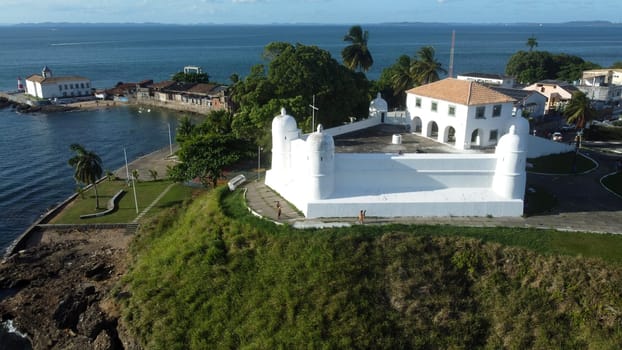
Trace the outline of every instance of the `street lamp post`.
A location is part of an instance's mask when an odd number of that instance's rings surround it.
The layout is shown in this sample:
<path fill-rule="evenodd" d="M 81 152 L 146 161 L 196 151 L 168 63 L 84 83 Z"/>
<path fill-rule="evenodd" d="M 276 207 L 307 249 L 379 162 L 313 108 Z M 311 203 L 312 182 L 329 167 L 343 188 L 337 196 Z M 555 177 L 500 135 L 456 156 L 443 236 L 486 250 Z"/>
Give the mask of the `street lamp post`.
<path fill-rule="evenodd" d="M 139 212 L 137 198 L 136 191 L 135 180 L 133 174 L 132 176 L 132 185 L 134 197 L 136 213 L 137 215 Z"/>
<path fill-rule="evenodd" d="M 124 152 L 125 163 L 126 173 L 126 181 L 129 186 L 129 184 L 130 179 L 129 174 L 128 162 L 127 159 L 126 148 L 125 147 L 123 148 Z"/>
<path fill-rule="evenodd" d="M 172 143 L 171 130 L 170 121 L 168 124 L 168 129 L 169 143 L 170 155 L 172 155 L 173 154 Z"/>
<path fill-rule="evenodd" d="M 258 167 L 257 171 L 258 173 L 257 180 L 260 181 L 260 177 L 261 161 L 261 152 L 263 148 L 260 146 L 258 146 Z"/>

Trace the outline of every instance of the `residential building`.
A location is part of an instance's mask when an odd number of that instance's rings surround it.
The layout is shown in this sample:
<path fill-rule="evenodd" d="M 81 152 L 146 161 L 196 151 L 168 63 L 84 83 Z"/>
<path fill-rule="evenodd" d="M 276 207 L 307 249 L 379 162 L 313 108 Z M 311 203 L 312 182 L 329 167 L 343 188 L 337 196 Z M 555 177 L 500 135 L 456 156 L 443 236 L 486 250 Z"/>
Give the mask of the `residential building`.
<path fill-rule="evenodd" d="M 500 137 L 508 131 L 510 125 L 514 122 L 514 118 L 521 117 L 521 110 L 514 112 L 516 99 L 477 82 L 450 78 L 417 87 L 407 91 L 407 108 L 411 124 L 411 130 L 424 136 L 453 146 L 458 149 L 468 149 L 474 147 L 490 147 L 496 145 Z"/>
<path fill-rule="evenodd" d="M 517 102 L 515 104 L 513 113 L 516 113 L 519 109 L 522 110 L 522 116 L 526 118 L 533 118 L 537 120 L 541 119 L 544 115 L 545 107 L 546 109 L 547 97 L 538 92 L 530 90 L 525 90 L 514 88 L 506 88 L 491 86 L 490 87 L 494 90 L 514 98 Z"/>
<path fill-rule="evenodd" d="M 495 74 L 479 73 L 474 72 L 472 73 L 468 73 L 462 74 L 457 76 L 457 79 L 463 80 L 474 81 L 486 85 L 498 86 L 506 88 L 512 88 L 515 84 L 515 80 L 513 77 Z"/>
<path fill-rule="evenodd" d="M 139 87 L 136 92 L 137 103 L 141 103 L 201 113 L 206 113 L 215 110 L 228 110 L 230 107 L 230 101 L 227 93 L 228 89 L 226 86 L 207 83 L 185 83 L 170 81 L 164 81 L 143 87 Z"/>
<path fill-rule="evenodd" d="M 588 70 L 583 72 L 581 80 L 579 82 L 578 89 L 585 93 L 592 101 L 596 101 L 608 103 L 618 104 L 622 98 L 622 69 L 596 69 L 594 70 Z"/>
<path fill-rule="evenodd" d="M 545 115 L 553 113 L 562 109 L 571 98 L 573 93 L 580 90 L 577 87 L 568 83 L 554 80 L 545 80 L 530 85 L 523 88 L 523 90 L 536 91 L 547 97 L 547 104 L 544 113 Z"/>
<path fill-rule="evenodd" d="M 44 99 L 79 97 L 92 95 L 91 81 L 87 78 L 79 76 L 61 76 L 55 77 L 49 67 L 45 66 L 42 71 L 42 75 L 32 75 L 26 78 L 26 94 Z"/>

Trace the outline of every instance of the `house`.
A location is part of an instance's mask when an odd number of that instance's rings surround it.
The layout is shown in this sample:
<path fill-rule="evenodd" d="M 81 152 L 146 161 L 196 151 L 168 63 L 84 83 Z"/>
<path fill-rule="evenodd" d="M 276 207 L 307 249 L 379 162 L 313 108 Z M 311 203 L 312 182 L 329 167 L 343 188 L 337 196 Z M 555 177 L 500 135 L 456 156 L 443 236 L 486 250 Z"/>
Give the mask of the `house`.
<path fill-rule="evenodd" d="M 164 82 L 154 83 L 137 89 L 136 94 L 137 101 L 140 103 L 190 111 L 200 113 L 205 113 L 214 110 L 229 110 L 230 104 L 227 86 L 207 83 L 188 83 L 169 81 L 162 81 Z"/>
<path fill-rule="evenodd" d="M 42 70 L 41 75 L 32 75 L 26 78 L 26 94 L 43 99 L 65 98 L 89 96 L 92 95 L 91 80 L 80 76 L 61 76 L 55 77 L 49 67 L 45 66 Z"/>
<path fill-rule="evenodd" d="M 517 101 L 514 106 L 514 113 L 520 109 L 522 110 L 522 116 L 526 118 L 533 118 L 537 120 L 541 119 L 544 115 L 545 107 L 546 109 L 547 97 L 538 92 L 530 90 L 525 90 L 514 88 L 506 88 L 491 86 L 490 87 L 494 90 L 514 98 Z"/>
<path fill-rule="evenodd" d="M 153 80 L 144 80 L 137 83 L 132 82 L 126 83 L 119 82 L 114 88 L 103 90 L 105 91 L 96 91 L 95 96 L 102 99 L 112 99 L 116 101 L 122 101 L 127 102 L 129 99 L 134 97 L 139 89 L 153 84 Z"/>
<path fill-rule="evenodd" d="M 496 145 L 500 137 L 508 131 L 509 127 L 517 117 L 521 117 L 521 111 L 513 111 L 518 100 L 477 82 L 450 78 L 442 80 L 408 90 L 406 103 L 411 125 L 411 130 L 424 136 L 453 146 L 458 149 L 468 149 L 474 147 L 488 147 Z"/>
<path fill-rule="evenodd" d="M 495 74 L 479 73 L 474 72 L 472 73 L 468 73 L 462 74 L 457 76 L 457 79 L 470 81 L 474 81 L 486 85 L 491 85 L 498 86 L 506 88 L 512 88 L 515 84 L 515 80 L 513 77 Z"/>
<path fill-rule="evenodd" d="M 594 70 L 588 70 L 583 72 L 581 80 L 579 82 L 578 89 L 585 93 L 592 101 L 598 101 L 608 103 L 618 104 L 622 98 L 622 69 L 596 69 Z"/>
<path fill-rule="evenodd" d="M 547 102 L 544 114 L 547 115 L 559 110 L 571 99 L 574 92 L 579 91 L 577 87 L 568 83 L 554 80 L 545 80 L 530 85 L 523 88 L 523 90 L 532 91 L 536 91 L 547 97 Z"/>

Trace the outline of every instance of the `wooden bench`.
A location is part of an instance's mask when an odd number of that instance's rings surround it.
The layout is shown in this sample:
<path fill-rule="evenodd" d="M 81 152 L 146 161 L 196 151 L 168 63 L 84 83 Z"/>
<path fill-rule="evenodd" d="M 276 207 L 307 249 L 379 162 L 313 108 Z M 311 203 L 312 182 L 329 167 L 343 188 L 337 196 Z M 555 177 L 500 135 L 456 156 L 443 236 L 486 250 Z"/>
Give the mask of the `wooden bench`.
<path fill-rule="evenodd" d="M 89 214 L 81 215 L 80 218 L 83 219 L 98 217 L 100 217 L 109 214 L 114 211 L 117 207 L 118 199 L 126 192 L 123 189 L 119 191 L 107 202 L 107 209 L 104 211 Z"/>
<path fill-rule="evenodd" d="M 245 176 L 241 174 L 240 174 L 231 179 L 228 183 L 228 188 L 229 186 L 230 191 L 234 191 L 239 185 L 243 184 L 246 180 Z"/>

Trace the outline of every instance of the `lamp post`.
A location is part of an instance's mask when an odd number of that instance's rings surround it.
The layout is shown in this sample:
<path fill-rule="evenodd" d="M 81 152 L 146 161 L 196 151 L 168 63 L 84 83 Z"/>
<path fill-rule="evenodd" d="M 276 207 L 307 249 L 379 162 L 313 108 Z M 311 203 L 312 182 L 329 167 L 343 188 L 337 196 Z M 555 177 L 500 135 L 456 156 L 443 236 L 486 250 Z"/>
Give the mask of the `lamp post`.
<path fill-rule="evenodd" d="M 132 186 L 133 190 L 134 198 L 136 213 L 137 215 L 139 212 L 137 199 L 136 190 L 135 184 L 134 177 L 132 174 Z"/>
<path fill-rule="evenodd" d="M 126 181 L 129 186 L 130 177 L 129 174 L 128 162 L 127 159 L 126 149 L 125 147 L 123 148 L 124 152 L 125 163 L 126 173 Z"/>
<path fill-rule="evenodd" d="M 172 143 L 171 130 L 170 121 L 168 124 L 168 128 L 169 144 L 170 154 L 168 155 L 172 155 L 173 154 Z"/>
<path fill-rule="evenodd" d="M 260 181 L 260 174 L 261 164 L 260 166 L 261 158 L 261 152 L 263 148 L 260 146 L 258 146 L 258 173 L 257 180 Z"/>

